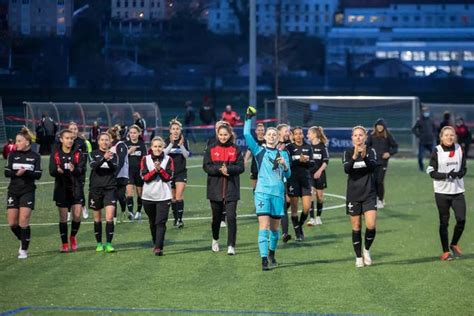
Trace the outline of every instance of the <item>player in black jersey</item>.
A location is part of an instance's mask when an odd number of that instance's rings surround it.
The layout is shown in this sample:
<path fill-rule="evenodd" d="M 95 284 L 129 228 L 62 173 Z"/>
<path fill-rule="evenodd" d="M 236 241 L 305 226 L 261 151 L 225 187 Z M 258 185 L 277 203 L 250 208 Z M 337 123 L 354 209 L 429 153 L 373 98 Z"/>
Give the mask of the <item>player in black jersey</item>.
<path fill-rule="evenodd" d="M 314 198 L 312 199 L 310 213 L 310 219 L 307 226 L 322 225 L 321 216 L 323 209 L 324 195 L 324 191 L 327 187 L 326 175 L 326 171 L 329 161 L 329 155 L 327 147 L 327 138 L 322 127 L 318 126 L 314 126 L 309 128 L 307 135 L 309 141 L 310 141 L 313 151 L 313 157 L 315 164 L 311 171 L 312 179 L 313 194 L 316 198 L 317 212 L 315 218 L 314 207 Z"/>
<path fill-rule="evenodd" d="M 7 203 L 8 223 L 11 230 L 20 242 L 20 247 L 18 253 L 18 259 L 26 259 L 28 255 L 27 252 L 31 236 L 31 230 L 29 225 L 31 213 L 34 208 L 36 186 L 34 181 L 40 179 L 42 174 L 41 165 L 41 157 L 38 153 L 31 151 L 32 136 L 27 128 L 23 128 L 16 136 L 16 150 L 10 153 L 7 158 L 7 163 L 5 166 L 5 177 L 10 178 L 7 194 Z"/>
<path fill-rule="evenodd" d="M 282 233 L 282 242 L 287 243 L 292 237 L 288 232 L 288 209 L 290 206 L 290 199 L 288 195 L 288 186 L 286 181 L 285 184 L 286 188 L 285 201 L 285 209 L 284 214 L 281 219 Z M 290 137 L 291 135 L 290 126 L 286 124 L 280 124 L 276 127 L 279 134 L 279 142 L 277 146 L 278 150 L 286 150 L 287 146 L 291 143 Z M 291 155 L 288 153 L 289 157 Z"/>
<path fill-rule="evenodd" d="M 352 234 L 353 247 L 356 255 L 356 267 L 370 266 L 372 262 L 369 250 L 375 237 L 376 231 L 376 193 L 373 178 L 373 173 L 377 164 L 377 159 L 375 150 L 365 144 L 367 133 L 364 127 L 360 126 L 355 126 L 352 130 L 352 140 L 353 146 L 345 151 L 343 157 L 343 164 L 345 173 L 348 174 L 346 198 L 346 213 L 351 216 Z M 364 215 L 366 228 L 364 248 L 362 254 L 361 219 Z"/>
<path fill-rule="evenodd" d="M 87 165 L 87 161 L 89 156 L 89 152 L 86 140 L 84 136 L 79 132 L 78 125 L 74 122 L 70 122 L 68 128 L 72 132 L 74 136 L 74 142 L 73 149 L 81 152 L 83 156 L 83 159 L 85 162 L 81 177 L 82 183 L 82 195 L 85 196 L 84 191 L 85 183 L 86 179 Z M 82 214 L 84 219 L 87 219 L 89 216 L 88 210 L 85 203 L 85 198 L 82 205 Z M 68 211 L 68 221 L 70 221 L 70 211 Z"/>
<path fill-rule="evenodd" d="M 140 171 L 140 164 L 142 159 L 147 153 L 147 149 L 145 143 L 139 138 L 142 133 L 140 127 L 136 125 L 132 125 L 129 129 L 129 139 L 125 143 L 128 149 L 129 174 L 128 183 L 126 189 L 126 199 L 129 217 L 131 219 L 141 220 L 142 201 L 141 196 L 144 183 Z M 137 212 L 133 216 L 134 202 L 134 191 L 137 195 Z"/>
<path fill-rule="evenodd" d="M 180 228 L 184 227 L 183 219 L 184 209 L 184 192 L 187 181 L 187 175 L 186 160 L 190 155 L 188 142 L 184 137 L 182 133 L 182 124 L 176 119 L 172 119 L 169 128 L 170 135 L 165 141 L 166 147 L 164 150 L 165 154 L 170 156 L 172 158 L 174 165 L 174 175 L 171 183 L 173 196 L 171 206 L 174 218 L 174 226 Z"/>
<path fill-rule="evenodd" d="M 126 215 L 127 217 L 126 192 L 126 187 L 128 183 L 129 175 L 128 146 L 120 139 L 120 133 L 121 129 L 120 125 L 116 124 L 111 128 L 107 131 L 111 137 L 112 141 L 112 145 L 110 149 L 117 157 L 118 165 L 116 171 L 116 180 L 117 186 L 115 196 L 120 205 L 122 214 L 121 220 L 123 220 Z M 116 225 L 117 212 L 117 207 L 115 208 L 114 223 Z M 132 219 L 129 213 L 128 216 L 129 220 L 133 220 Z"/>
<path fill-rule="evenodd" d="M 83 182 L 82 177 L 86 162 L 81 151 L 74 147 L 74 134 L 70 129 L 60 131 L 59 136 L 61 145 L 55 147 L 50 157 L 49 170 L 50 175 L 55 178 L 54 195 L 54 200 L 59 211 L 59 230 L 62 244 L 59 250 L 64 253 L 69 251 L 67 215 L 69 208 L 72 212 L 71 234 L 69 239 L 70 243 L 70 247 L 72 251 L 77 251 L 77 243 L 76 236 L 79 230 L 81 222 L 81 211 L 84 200 Z"/>
<path fill-rule="evenodd" d="M 244 160 L 246 165 L 251 158 L 250 177 L 253 190 L 255 190 L 258 177 L 258 170 L 257 163 L 250 150 L 247 150 Z M 264 135 L 265 137 L 265 128 L 263 123 L 258 123 L 256 126 L 255 131 L 256 141 L 259 146 L 262 146 L 265 142 Z"/>
<path fill-rule="evenodd" d="M 312 146 L 304 142 L 304 138 L 303 129 L 300 127 L 296 127 L 292 130 L 294 143 L 287 146 L 291 163 L 291 176 L 288 180 L 288 194 L 290 198 L 291 206 L 291 217 L 294 228 L 297 241 L 302 241 L 304 238 L 303 225 L 308 217 L 312 198 L 311 182 L 312 176 L 311 171 L 314 166 Z M 299 219 L 298 217 L 298 202 L 300 197 L 302 200 L 303 210 Z"/>
<path fill-rule="evenodd" d="M 118 162 L 117 155 L 110 150 L 112 139 L 108 133 L 101 133 L 98 138 L 98 143 L 99 149 L 93 151 L 90 155 L 90 165 L 91 171 L 89 181 L 90 185 L 89 192 L 89 208 L 94 210 L 94 230 L 97 243 L 96 251 L 101 252 L 105 250 L 107 252 L 114 252 L 115 250 L 112 245 L 112 241 L 114 232 L 114 216 L 116 205 L 116 199 L 115 194 L 117 183 L 116 171 L 118 168 Z M 105 208 L 106 226 L 106 244 L 105 249 L 102 243 L 102 225 L 101 210 Z"/>
<path fill-rule="evenodd" d="M 435 150 L 432 155 L 427 171 L 433 180 L 435 199 L 439 214 L 439 232 L 443 253 L 439 260 L 450 260 L 452 256 L 457 257 L 461 256 L 461 249 L 458 243 L 463 233 L 466 221 L 466 204 L 464 194 L 465 190 L 463 178 L 467 172 L 466 163 L 466 158 L 460 145 L 456 143 L 456 134 L 454 128 L 450 126 L 444 126 L 440 132 L 440 145 L 436 146 Z M 452 239 L 449 244 L 448 230 L 451 207 L 453 209 L 456 221 Z M 448 251 L 451 249 L 452 254 Z"/>
<path fill-rule="evenodd" d="M 385 194 L 384 178 L 388 167 L 388 159 L 398 152 L 398 145 L 390 132 L 389 132 L 383 119 L 379 119 L 375 122 L 373 131 L 368 135 L 367 145 L 373 148 L 377 154 L 377 167 L 374 172 L 377 196 L 377 208 L 379 209 L 385 206 L 384 194 Z"/>

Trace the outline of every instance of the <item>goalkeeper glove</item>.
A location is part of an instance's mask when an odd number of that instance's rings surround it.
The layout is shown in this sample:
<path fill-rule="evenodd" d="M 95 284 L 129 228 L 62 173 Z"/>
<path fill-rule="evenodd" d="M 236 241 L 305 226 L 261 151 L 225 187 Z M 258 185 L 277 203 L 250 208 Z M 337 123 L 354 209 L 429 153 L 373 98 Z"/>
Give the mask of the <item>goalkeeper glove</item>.
<path fill-rule="evenodd" d="M 250 106 L 247 108 L 246 115 L 246 119 L 250 119 L 254 116 L 256 115 L 257 111 L 254 107 Z"/>

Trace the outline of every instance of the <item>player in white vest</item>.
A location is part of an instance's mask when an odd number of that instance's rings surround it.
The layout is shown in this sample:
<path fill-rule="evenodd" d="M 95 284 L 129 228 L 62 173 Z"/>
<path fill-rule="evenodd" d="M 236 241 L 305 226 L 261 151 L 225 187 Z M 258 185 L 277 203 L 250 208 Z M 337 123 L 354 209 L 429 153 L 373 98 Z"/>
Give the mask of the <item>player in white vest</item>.
<path fill-rule="evenodd" d="M 442 260 L 448 260 L 461 255 L 461 250 L 458 244 L 463 232 L 465 226 L 466 208 L 466 204 L 464 194 L 464 183 L 463 178 L 466 173 L 466 159 L 460 145 L 456 143 L 456 136 L 454 128 L 450 126 L 445 126 L 440 132 L 440 145 L 436 146 L 435 150 L 431 158 L 430 163 L 426 171 L 430 175 L 433 180 L 436 204 L 438 208 L 440 222 L 439 231 L 443 252 L 440 258 Z M 448 229 L 450 213 L 450 207 L 454 211 L 456 222 L 452 239 L 449 245 Z"/>
<path fill-rule="evenodd" d="M 143 207 L 149 218 L 150 229 L 154 246 L 154 254 L 161 257 L 163 254 L 164 239 L 166 230 L 166 223 L 168 219 L 168 215 L 172 198 L 171 181 L 173 177 L 174 167 L 173 160 L 163 152 L 165 144 L 161 137 L 155 137 L 151 142 L 150 148 L 152 153 L 142 158 L 141 166 L 141 172 L 144 182 L 142 197 Z"/>

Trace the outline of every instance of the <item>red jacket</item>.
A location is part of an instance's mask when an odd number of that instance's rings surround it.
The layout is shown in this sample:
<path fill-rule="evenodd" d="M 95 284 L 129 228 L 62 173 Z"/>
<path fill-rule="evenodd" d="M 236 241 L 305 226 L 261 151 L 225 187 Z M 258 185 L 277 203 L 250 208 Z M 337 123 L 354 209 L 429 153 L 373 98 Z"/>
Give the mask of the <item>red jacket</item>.
<path fill-rule="evenodd" d="M 207 198 L 212 201 L 236 201 L 240 199 L 240 179 L 239 175 L 244 172 L 244 162 L 243 157 L 238 147 L 231 143 L 222 144 L 218 141 L 207 148 L 204 156 L 203 167 L 204 171 L 208 174 L 207 183 Z M 224 176 L 219 170 L 224 163 L 226 165 L 229 176 Z"/>
<path fill-rule="evenodd" d="M 12 144 L 7 143 L 3 148 L 3 155 L 4 159 L 7 159 L 8 156 L 11 152 L 16 150 L 16 145 L 12 143 Z"/>
<path fill-rule="evenodd" d="M 222 114 L 222 120 L 226 121 L 227 122 L 232 126 L 235 126 L 239 121 L 240 123 L 240 116 L 235 111 L 227 112 L 224 111 Z"/>

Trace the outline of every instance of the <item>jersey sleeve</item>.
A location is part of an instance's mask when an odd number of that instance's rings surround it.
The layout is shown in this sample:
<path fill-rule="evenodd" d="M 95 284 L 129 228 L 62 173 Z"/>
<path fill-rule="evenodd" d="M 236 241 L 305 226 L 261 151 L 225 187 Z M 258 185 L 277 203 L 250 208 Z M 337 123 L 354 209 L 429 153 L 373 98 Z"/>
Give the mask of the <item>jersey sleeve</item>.
<path fill-rule="evenodd" d="M 283 172 L 283 176 L 287 179 L 289 179 L 291 175 L 290 160 L 288 152 L 286 150 L 282 150 L 284 151 L 281 151 L 281 155 L 285 161 L 285 163 L 287 168 L 286 172 L 284 169 Z"/>
<path fill-rule="evenodd" d="M 41 160 L 41 156 L 39 155 L 37 155 L 34 165 L 34 170 L 32 171 L 29 170 L 25 171 L 24 176 L 28 177 L 35 180 L 39 180 L 40 179 L 42 175 Z"/>
<path fill-rule="evenodd" d="M 249 150 L 253 154 L 254 158 L 262 149 L 257 143 L 251 133 L 251 121 L 252 120 L 248 119 L 245 121 L 244 128 L 244 137 Z"/>
<path fill-rule="evenodd" d="M 219 165 L 215 163 L 211 160 L 210 149 L 211 148 L 207 148 L 203 159 L 203 170 L 209 175 L 213 176 L 217 176 L 221 175 L 221 172 L 219 171 L 220 165 Z"/>
<path fill-rule="evenodd" d="M 15 172 L 12 168 L 12 154 L 9 154 L 7 158 L 7 162 L 4 169 L 4 173 L 5 177 L 10 178 L 11 178 L 15 177 L 16 173 Z"/>
<path fill-rule="evenodd" d="M 343 160 L 344 172 L 347 174 L 349 174 L 353 168 L 354 162 L 356 162 L 352 159 L 352 155 L 350 151 L 349 150 L 345 150 L 343 156 Z"/>

